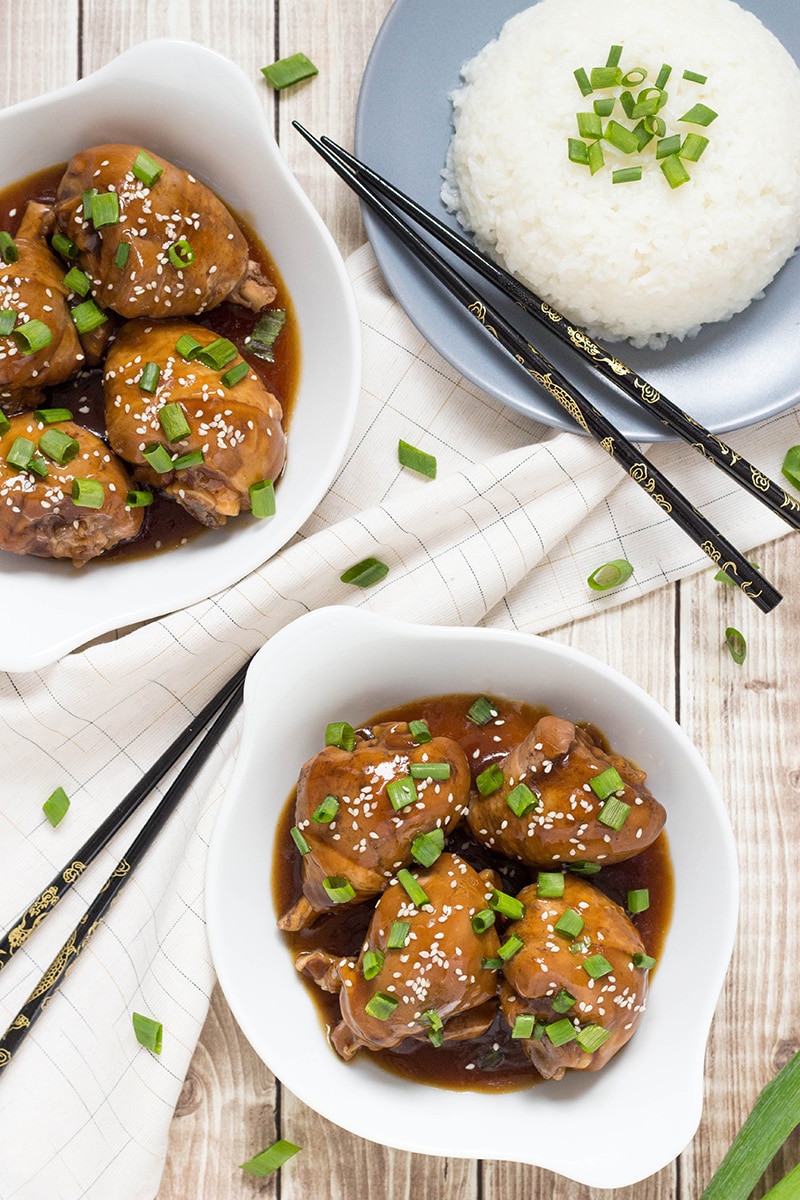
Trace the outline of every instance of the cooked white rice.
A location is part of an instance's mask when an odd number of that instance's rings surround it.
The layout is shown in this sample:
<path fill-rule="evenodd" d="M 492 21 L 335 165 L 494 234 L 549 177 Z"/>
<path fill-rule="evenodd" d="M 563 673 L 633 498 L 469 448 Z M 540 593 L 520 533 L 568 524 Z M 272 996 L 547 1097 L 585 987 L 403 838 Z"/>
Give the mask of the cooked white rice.
<path fill-rule="evenodd" d="M 463 68 L 464 85 L 452 95 L 455 131 L 448 157 L 443 198 L 481 247 L 549 303 L 600 338 L 655 346 L 696 333 L 701 324 L 727 319 L 759 296 L 800 242 L 800 71 L 786 50 L 753 14 L 726 0 L 543 0 L 509 20 L 498 37 Z M 667 134 L 694 131 L 710 138 L 700 161 L 686 164 L 692 180 L 672 190 L 654 159 L 653 142 L 639 155 L 618 155 L 603 142 L 607 166 L 595 174 L 568 159 L 567 138 L 577 138 L 576 112 L 590 111 L 595 96 L 582 97 L 572 71 L 605 65 L 612 44 L 623 44 L 621 68 L 647 67 L 652 85 L 662 63 L 672 64 L 666 108 Z M 720 114 L 707 129 L 675 122 L 698 100 Z M 641 182 L 612 184 L 612 168 L 644 162 Z M 704 86 L 681 79 L 684 69 L 708 76 Z M 628 125 L 617 104 L 614 117 Z"/>

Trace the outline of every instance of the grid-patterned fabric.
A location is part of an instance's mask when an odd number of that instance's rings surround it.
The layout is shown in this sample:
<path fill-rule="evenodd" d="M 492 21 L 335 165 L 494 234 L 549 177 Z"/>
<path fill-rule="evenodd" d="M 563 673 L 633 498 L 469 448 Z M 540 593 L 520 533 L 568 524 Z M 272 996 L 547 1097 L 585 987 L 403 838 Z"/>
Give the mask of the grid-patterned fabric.
<path fill-rule="evenodd" d="M 81 652 L 36 673 L 0 677 L 3 786 L 0 796 L 0 923 L 6 929 L 194 713 L 263 640 L 302 612 L 329 604 L 350 604 L 428 624 L 479 624 L 540 633 L 698 570 L 709 562 L 591 441 L 568 433 L 553 434 L 478 392 L 429 348 L 388 293 L 366 246 L 349 263 L 363 325 L 363 389 L 356 427 L 339 475 L 321 505 L 290 547 L 235 587 L 203 603 Z M 171 1115 L 207 1010 L 214 977 L 204 932 L 203 881 L 206 850 L 238 743 L 234 723 L 202 774 L 0 1079 L 0 1200 L 152 1200 L 160 1177 Z M 651 457 L 744 551 L 784 532 L 784 525 L 683 445 L 660 444 Z M 0 970 L 0 1020 L 5 1029 L 134 835 L 129 828 L 83 877 L 53 915 Z M 777 478 L 784 450 L 800 440 L 795 412 L 731 438 L 739 451 Z M 635 564 L 634 576 L 618 591 L 600 596 L 586 587 L 586 577 L 599 563 L 623 557 Z M 341 571 L 370 554 L 384 560 L 391 569 L 382 582 L 366 591 L 340 584 Z M 432 482 L 397 465 L 398 437 L 437 456 L 439 477 Z M 164 1022 L 164 1049 L 158 1058 L 136 1045 L 130 1022 L 134 1009 Z M 53 830 L 42 815 L 41 802 L 60 784 L 73 800 L 68 816 Z"/>

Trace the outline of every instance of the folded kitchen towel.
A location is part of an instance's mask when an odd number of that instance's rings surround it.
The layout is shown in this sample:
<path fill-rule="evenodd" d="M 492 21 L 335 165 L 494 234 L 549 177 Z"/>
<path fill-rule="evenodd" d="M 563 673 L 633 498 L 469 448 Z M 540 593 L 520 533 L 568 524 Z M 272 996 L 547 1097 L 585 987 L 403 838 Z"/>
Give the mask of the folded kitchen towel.
<path fill-rule="evenodd" d="M 36 673 L 0 676 L 2 783 L 0 798 L 0 927 L 7 927 L 227 677 L 274 632 L 309 609 L 344 603 L 426 624 L 481 624 L 539 634 L 709 566 L 707 559 L 595 444 L 586 438 L 545 429 L 481 393 L 431 350 L 386 289 L 369 248 L 363 247 L 348 261 L 364 332 L 363 386 L 356 426 L 338 476 L 311 519 L 286 549 L 235 586 L 197 605 L 78 652 Z M 152 1200 L 159 1185 L 171 1116 L 208 1008 L 214 977 L 204 927 L 203 882 L 207 846 L 236 753 L 239 726 L 235 723 L 8 1066 L 0 1072 L 0 1200 Z M 8 1026 L 150 811 L 151 804 L 124 829 L 44 924 L 0 965 L 0 1024 Z M 683 445 L 658 444 L 650 456 L 744 551 L 784 533 L 786 526 Z M 784 450 L 800 440 L 797 415 L 793 411 L 731 437 L 740 452 L 778 478 Z M 596 566 L 615 558 L 629 559 L 636 571 L 620 589 L 598 595 L 585 580 Z M 347 567 L 372 554 L 389 566 L 387 577 L 367 590 L 345 585 L 338 578 Z M 439 476 L 433 482 L 398 466 L 398 437 L 436 456 Z M 157 1057 L 136 1044 L 131 1012 L 150 1015 L 164 1025 L 163 1051 Z M 72 799 L 68 815 L 55 830 L 42 815 L 42 803 L 60 785 Z"/>

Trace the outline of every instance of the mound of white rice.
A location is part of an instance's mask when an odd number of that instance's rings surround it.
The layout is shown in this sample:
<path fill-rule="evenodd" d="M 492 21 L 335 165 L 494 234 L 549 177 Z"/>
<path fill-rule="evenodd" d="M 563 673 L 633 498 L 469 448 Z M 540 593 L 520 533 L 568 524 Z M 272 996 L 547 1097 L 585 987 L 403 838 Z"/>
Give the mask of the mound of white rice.
<path fill-rule="evenodd" d="M 753 14 L 726 0 L 543 0 L 509 20 L 498 37 L 463 68 L 464 85 L 452 95 L 455 130 L 448 157 L 443 198 L 482 248 L 548 302 L 600 338 L 655 346 L 696 333 L 701 324 L 728 319 L 761 293 L 800 242 L 800 71 L 786 50 Z M 622 155 L 603 142 L 606 166 L 595 174 L 568 159 L 568 138 L 578 138 L 576 112 L 591 111 L 594 98 L 614 94 L 605 90 L 583 98 L 572 72 L 605 65 L 611 45 L 622 44 L 621 70 L 646 66 L 650 86 L 664 62 L 672 65 L 664 110 L 668 134 L 695 132 L 710 139 L 699 161 L 686 163 L 691 180 L 671 189 L 655 159 L 654 142 L 640 154 Z M 676 122 L 698 101 L 719 114 L 708 128 Z M 612 169 L 643 162 L 641 181 L 612 184 Z M 708 76 L 705 85 L 681 79 L 684 70 Z M 617 103 L 614 116 L 630 128 Z"/>

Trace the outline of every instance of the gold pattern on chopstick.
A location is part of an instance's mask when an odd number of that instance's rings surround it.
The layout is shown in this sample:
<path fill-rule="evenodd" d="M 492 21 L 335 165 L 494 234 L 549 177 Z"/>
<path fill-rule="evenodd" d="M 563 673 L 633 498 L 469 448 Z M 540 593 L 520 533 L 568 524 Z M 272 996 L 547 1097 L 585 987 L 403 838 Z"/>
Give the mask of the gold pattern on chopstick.
<path fill-rule="evenodd" d="M 570 342 L 579 350 L 583 352 L 597 362 L 607 364 L 612 371 L 619 376 L 626 376 L 632 373 L 630 369 L 623 363 L 614 357 L 606 354 L 600 348 L 583 330 L 568 326 L 567 333 Z"/>
<path fill-rule="evenodd" d="M 634 388 L 639 392 L 643 401 L 651 405 L 659 402 L 662 398 L 660 393 L 650 384 L 634 376 L 633 384 Z"/>
<path fill-rule="evenodd" d="M 646 463 L 639 462 L 632 465 L 629 470 L 630 477 L 643 488 L 664 511 L 668 512 L 672 512 L 672 505 L 662 494 L 655 491 L 656 485 L 656 481 L 650 476 Z"/>
<path fill-rule="evenodd" d="M 476 300 L 468 306 L 468 311 L 479 320 L 486 330 L 492 334 L 497 339 L 497 331 L 493 326 L 486 323 L 486 306 L 482 301 Z"/>
<path fill-rule="evenodd" d="M 545 316 L 554 324 L 561 322 L 563 319 L 562 315 L 556 310 L 553 309 L 547 304 L 543 302 L 540 305 L 540 312 Z"/>
<path fill-rule="evenodd" d="M 782 508 L 787 507 L 796 510 L 800 509 L 800 503 L 795 499 L 791 497 L 784 491 L 783 494 L 783 501 L 781 505 Z"/>
<path fill-rule="evenodd" d="M 545 373 L 530 370 L 531 376 L 544 387 L 582 428 L 588 433 L 589 431 L 585 418 L 577 402 L 554 380 L 549 372 Z"/>
<path fill-rule="evenodd" d="M 73 883 L 78 879 L 80 875 L 86 868 L 85 864 L 75 859 L 72 864 L 64 869 L 62 876 L 63 880 L 67 883 Z"/>
<path fill-rule="evenodd" d="M 30 1027 L 30 1020 L 26 1017 L 24 1013 L 19 1013 L 9 1027 L 9 1030 L 24 1028 Z"/>
<path fill-rule="evenodd" d="M 707 540 L 701 544 L 701 549 L 715 564 L 719 564 L 721 557 L 721 553 L 710 540 Z"/>
<path fill-rule="evenodd" d="M 741 580 L 737 579 L 738 573 L 736 565 L 730 561 L 720 564 L 720 556 L 717 551 L 717 556 L 714 560 L 728 576 L 732 578 L 745 594 L 753 598 L 756 598 L 762 595 L 762 590 L 753 591 L 753 582 L 749 580 Z"/>
<path fill-rule="evenodd" d="M 615 443 L 613 437 L 609 436 L 601 440 L 600 445 L 606 452 L 608 454 L 613 457 L 615 452 Z"/>
<path fill-rule="evenodd" d="M 68 939 L 28 999 L 26 1005 L 47 992 L 63 975 L 70 963 L 70 959 L 78 954 L 78 949 L 75 945 L 77 930 L 73 930 Z"/>
<path fill-rule="evenodd" d="M 30 907 L 25 915 L 16 927 L 8 933 L 9 952 L 11 956 L 24 943 L 44 916 L 45 912 L 57 902 L 59 898 L 58 888 L 51 886 L 46 889 Z M 32 924 L 27 924 L 28 918 L 32 918 Z"/>
<path fill-rule="evenodd" d="M 127 875 L 131 868 L 129 863 L 126 859 L 122 859 L 115 868 L 111 876 L 106 881 L 101 889 L 101 892 L 107 890 L 111 885 L 113 880 Z"/>
<path fill-rule="evenodd" d="M 712 435 L 711 440 L 713 440 L 718 446 L 722 456 L 730 455 L 731 465 L 735 465 L 736 462 L 741 461 L 741 456 L 734 451 L 726 444 L 716 437 Z"/>
<path fill-rule="evenodd" d="M 8 1050 L 4 1049 L 0 1049 L 0 1068 L 5 1067 L 11 1059 L 11 1054 Z"/>

